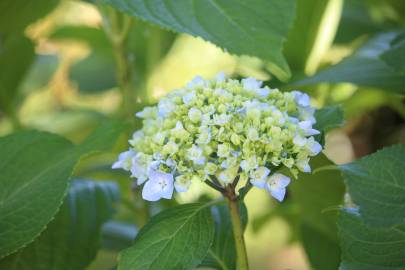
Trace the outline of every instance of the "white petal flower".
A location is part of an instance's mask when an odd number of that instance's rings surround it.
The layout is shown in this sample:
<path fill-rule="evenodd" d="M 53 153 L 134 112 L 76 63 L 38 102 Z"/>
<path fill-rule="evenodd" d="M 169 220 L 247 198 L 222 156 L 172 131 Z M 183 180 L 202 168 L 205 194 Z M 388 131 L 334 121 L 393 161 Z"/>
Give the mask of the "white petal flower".
<path fill-rule="evenodd" d="M 312 137 L 310 137 L 307 141 L 306 145 L 305 146 L 306 148 L 309 152 L 311 156 L 314 156 L 318 154 L 322 151 L 322 146 Z"/>
<path fill-rule="evenodd" d="M 112 165 L 112 169 L 116 169 L 121 168 L 127 171 L 129 171 L 131 168 L 132 164 L 132 160 L 136 153 L 132 150 L 128 150 L 120 154 L 117 161 Z"/>
<path fill-rule="evenodd" d="M 213 118 L 214 118 L 214 124 L 217 125 L 222 125 L 220 126 L 224 125 L 230 121 L 231 117 L 231 115 L 228 115 L 223 113 L 224 114 L 217 115 L 216 113 Z"/>
<path fill-rule="evenodd" d="M 274 174 L 268 178 L 266 185 L 266 189 L 270 192 L 271 196 L 281 202 L 284 199 L 286 191 L 286 187 L 288 186 L 290 182 L 290 178 L 284 175 L 277 173 Z"/>
<path fill-rule="evenodd" d="M 316 122 L 316 120 L 314 116 L 315 110 L 314 108 L 310 107 L 299 107 L 298 109 L 299 115 L 299 119 L 305 121 L 309 121 L 313 124 L 317 123 Z"/>
<path fill-rule="evenodd" d="M 152 156 L 148 155 L 145 154 L 140 152 L 136 154 L 134 158 L 132 159 L 131 176 L 137 178 L 137 182 L 139 186 L 140 185 L 145 182 L 148 177 L 148 172 L 149 174 L 150 167 L 152 164 Z"/>
<path fill-rule="evenodd" d="M 304 137 L 300 135 L 296 134 L 294 137 L 293 142 L 296 146 L 302 147 L 306 145 L 307 141 L 308 140 Z"/>
<path fill-rule="evenodd" d="M 197 165 L 203 165 L 205 162 L 205 158 L 203 154 L 203 150 L 199 147 L 195 145 L 191 145 L 193 146 L 187 150 L 187 158 L 192 161 Z"/>
<path fill-rule="evenodd" d="M 174 188 L 173 183 L 173 175 L 166 173 L 158 171 L 151 171 L 149 174 L 149 180 L 145 183 L 142 191 L 142 195 L 143 199 L 150 201 L 156 201 L 162 198 L 171 199 L 173 192 Z"/>
<path fill-rule="evenodd" d="M 248 172 L 252 170 L 257 168 L 258 166 L 256 156 L 252 156 L 247 159 L 241 161 L 240 166 L 241 167 L 243 171 Z"/>
<path fill-rule="evenodd" d="M 312 128 L 312 122 L 307 120 L 308 121 L 300 121 L 298 124 L 301 129 L 303 132 L 305 136 L 311 136 L 316 135 L 321 133 L 317 130 Z"/>
<path fill-rule="evenodd" d="M 307 159 L 298 159 L 295 164 L 297 168 L 303 172 L 308 173 L 312 172 L 311 171 L 311 168 L 309 164 L 309 158 L 305 158 Z"/>
<path fill-rule="evenodd" d="M 188 191 L 189 188 L 191 184 L 191 179 L 186 175 L 180 175 L 175 178 L 174 185 L 176 191 L 179 192 L 184 192 Z"/>
<path fill-rule="evenodd" d="M 250 183 L 254 186 L 260 188 L 265 188 L 266 184 L 266 179 L 269 174 L 270 174 L 270 170 L 268 168 L 264 167 L 260 167 L 250 173 Z"/>
<path fill-rule="evenodd" d="M 202 116 L 202 112 L 198 109 L 193 107 L 192 109 L 191 107 L 188 113 L 188 116 L 190 120 L 194 123 L 198 123 L 201 120 Z"/>
<path fill-rule="evenodd" d="M 310 98 L 307 94 L 300 91 L 293 91 L 290 93 L 294 94 L 297 104 L 303 107 L 306 107 L 310 106 Z"/>
<path fill-rule="evenodd" d="M 220 182 L 226 185 L 226 184 L 233 182 L 237 175 L 238 169 L 238 167 L 231 167 L 233 168 L 229 168 L 219 173 L 218 177 L 217 177 Z"/>
<path fill-rule="evenodd" d="M 156 117 L 156 109 L 157 108 L 148 106 L 149 107 L 146 107 L 141 111 L 135 114 L 139 118 L 143 118 L 143 119 Z"/>
<path fill-rule="evenodd" d="M 176 105 L 169 99 L 162 99 L 158 104 L 158 115 L 162 117 L 167 117 L 169 113 L 170 113 L 175 109 Z"/>
<path fill-rule="evenodd" d="M 256 78 L 248 77 L 250 78 L 242 79 L 242 82 L 241 80 L 243 87 L 247 90 L 256 90 L 260 88 L 262 84 L 262 82 L 255 79 Z"/>
<path fill-rule="evenodd" d="M 215 78 L 215 80 L 217 83 L 221 83 L 225 82 L 226 76 L 227 75 L 223 72 L 221 72 L 217 74 Z"/>
<path fill-rule="evenodd" d="M 210 128 L 205 126 L 201 126 L 200 129 L 200 133 L 197 138 L 196 143 L 201 144 L 208 144 L 211 140 L 211 130 Z"/>
<path fill-rule="evenodd" d="M 182 99 L 184 104 L 186 104 L 187 105 L 191 103 L 196 99 L 196 95 L 194 91 L 193 91 L 191 92 L 190 92 L 184 95 Z"/>
<path fill-rule="evenodd" d="M 187 88 L 191 88 L 204 87 L 206 84 L 205 80 L 200 76 L 197 76 L 193 78 L 193 80 L 186 85 Z"/>

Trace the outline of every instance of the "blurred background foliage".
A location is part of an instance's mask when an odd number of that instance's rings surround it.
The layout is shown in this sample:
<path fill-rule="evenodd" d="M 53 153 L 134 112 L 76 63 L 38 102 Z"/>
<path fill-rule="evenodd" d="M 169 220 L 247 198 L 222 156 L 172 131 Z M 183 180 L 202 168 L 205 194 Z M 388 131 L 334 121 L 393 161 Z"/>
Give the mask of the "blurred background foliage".
<path fill-rule="evenodd" d="M 128 112 L 128 108 L 133 113 L 171 90 L 182 86 L 197 74 L 209 79 L 222 71 L 234 78 L 250 76 L 266 81 L 267 85 L 285 90 L 300 89 L 310 93 L 316 106 L 320 108 L 330 105 L 342 104 L 345 114 L 346 125 L 330 132 L 326 138 L 326 156 L 336 163 L 341 164 L 374 152 L 384 146 L 405 142 L 405 109 L 403 95 L 405 91 L 405 2 L 393 0 L 298 0 L 295 20 L 282 50 L 291 70 L 291 77 L 280 75 L 270 63 L 254 57 L 233 55 L 202 39 L 172 32 L 113 11 L 108 7 L 85 1 L 45 0 L 39 2 L 18 0 L 13 2 L 0 1 L 0 136 L 24 128 L 37 129 L 60 134 L 75 142 L 82 140 L 97 124 L 109 118 L 132 122 L 134 126 L 139 125 Z M 293 185 L 286 203 L 278 205 L 263 192 L 254 189 L 246 198 L 250 221 L 246 232 L 247 242 L 252 269 L 311 269 L 311 264 L 318 269 L 330 269 L 330 260 L 339 264 L 340 253 L 334 224 L 336 209 L 341 202 L 344 186 L 328 172 L 321 172 L 310 177 L 304 177 Z M 110 165 L 118 152 L 126 147 L 128 134 L 122 137 L 113 154 L 100 155 L 82 160 L 74 174 L 84 178 L 116 181 L 120 186 L 121 198 L 113 221 L 108 222 L 102 229 L 102 248 L 88 269 L 110 269 L 115 266 L 118 251 L 128 246 L 138 230 L 150 216 L 162 209 L 178 203 L 195 201 L 203 196 L 217 196 L 203 186 L 194 185 L 188 193 L 178 197 L 176 201 L 164 201 L 145 205 L 125 173 L 110 170 Z M 115 27 L 127 32 L 127 39 L 124 45 L 111 34 Z M 126 66 L 131 71 L 127 74 L 130 84 L 125 86 L 116 71 Z M 307 188 L 321 185 L 324 178 L 331 180 L 326 189 L 312 190 Z M 331 164 L 324 156 L 314 161 L 320 164 Z M 316 250 L 311 250 L 311 240 L 318 243 Z M 320 182 L 315 185 L 304 185 L 309 181 Z M 321 256 L 323 250 L 336 250 Z M 126 93 L 118 88 L 129 88 Z"/>

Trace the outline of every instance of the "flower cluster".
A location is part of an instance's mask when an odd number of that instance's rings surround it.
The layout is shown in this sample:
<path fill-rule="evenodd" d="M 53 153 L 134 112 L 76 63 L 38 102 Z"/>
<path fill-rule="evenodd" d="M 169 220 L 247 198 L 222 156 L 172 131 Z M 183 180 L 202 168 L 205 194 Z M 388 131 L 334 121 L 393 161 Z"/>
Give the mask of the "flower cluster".
<path fill-rule="evenodd" d="M 286 188 L 290 181 L 289 177 L 274 172 L 283 166 L 289 169 L 295 177 L 299 171 L 310 172 L 309 159 L 319 153 L 323 148 L 312 136 L 320 133 L 311 127 L 315 123 L 314 110 L 310 105 L 309 95 L 298 91 L 286 92 L 262 86 L 262 82 L 249 77 L 240 81 L 226 78 L 219 74 L 216 79 L 210 81 L 197 77 L 183 88 L 171 92 L 160 100 L 156 106 L 148 107 L 135 115 L 143 119 L 143 128 L 135 133 L 129 142 L 131 146 L 130 150 L 120 154 L 118 161 L 114 163 L 113 168 L 121 168 L 131 172 L 138 185 L 143 185 L 142 195 L 145 200 L 154 201 L 164 198 L 168 199 L 172 197 L 174 189 L 178 192 L 186 192 L 193 181 L 209 181 L 224 187 L 230 184 L 237 178 L 241 181 L 249 181 L 253 186 L 267 190 L 276 200 L 283 201 Z"/>

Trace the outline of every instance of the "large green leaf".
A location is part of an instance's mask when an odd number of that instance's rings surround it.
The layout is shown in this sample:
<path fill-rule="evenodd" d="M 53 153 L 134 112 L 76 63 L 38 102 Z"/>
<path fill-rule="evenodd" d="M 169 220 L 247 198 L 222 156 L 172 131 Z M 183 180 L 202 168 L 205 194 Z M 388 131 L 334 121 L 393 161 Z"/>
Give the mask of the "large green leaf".
<path fill-rule="evenodd" d="M 119 192 L 118 187 L 114 182 L 98 182 L 81 180 L 77 180 L 72 182 L 70 189 L 63 205 L 53 221 L 49 223 L 46 230 L 32 243 L 20 251 L 7 257 L 0 261 L 0 268 L 11 270 L 78 270 L 83 269 L 94 259 L 100 243 L 100 232 L 102 224 L 112 216 L 113 212 L 113 205 L 118 199 Z"/>
<path fill-rule="evenodd" d="M 325 270 L 336 270 L 340 261 L 340 250 L 336 223 L 338 214 L 337 207 L 343 203 L 344 185 L 342 178 L 336 171 L 324 170 L 313 175 L 309 174 L 300 174 L 297 180 L 292 183 L 290 187 L 290 201 L 296 203 L 299 208 L 300 226 L 299 224 L 301 239 L 310 262 L 314 269 Z M 310 164 L 313 169 L 319 167 L 332 165 L 333 163 L 327 159 L 324 155 L 320 155 L 311 160 Z"/>
<path fill-rule="evenodd" d="M 304 71 L 308 73 L 314 72 L 318 66 L 321 60 L 323 55 L 329 47 L 333 40 L 340 17 L 341 11 L 343 4 L 343 0 L 297 0 L 297 14 L 292 28 L 289 33 L 287 41 L 284 47 L 284 53 L 292 69 L 296 71 Z"/>
<path fill-rule="evenodd" d="M 217 269 L 223 270 L 227 269 L 229 270 L 236 269 L 236 252 L 233 232 L 230 215 L 228 207 L 224 205 L 218 206 L 212 206 L 212 214 L 214 218 L 215 222 L 215 235 L 213 243 L 209 251 L 207 256 L 204 260 L 201 266 L 205 266 L 210 267 Z M 245 229 L 248 220 L 247 211 L 245 204 L 240 204 L 240 210 L 242 222 Z"/>
<path fill-rule="evenodd" d="M 60 136 L 36 131 L 24 131 L 0 138 L 0 168 L 1 172 L 0 177 L 0 226 L 0 259 L 33 241 L 57 212 L 66 194 L 69 179 L 76 163 L 84 155 L 96 151 L 106 150 L 113 145 L 117 137 L 122 132 L 122 125 L 106 122 L 93 132 L 82 144 L 75 146 Z"/>
<path fill-rule="evenodd" d="M 393 228 L 382 229 L 366 226 L 360 216 L 352 211 L 343 210 L 340 215 L 339 220 L 340 233 L 342 246 L 342 263 L 340 267 L 341 270 L 405 270 L 405 229 Z"/>
<path fill-rule="evenodd" d="M 192 204 L 186 204 L 165 210 L 152 218 L 148 224 L 143 227 L 136 238 L 133 246 L 120 253 L 118 269 L 123 270 L 165 269 L 169 270 L 186 269 L 191 269 L 201 263 L 208 251 L 212 243 L 214 235 L 214 222 L 209 208 L 207 204 L 197 203 Z"/>
<path fill-rule="evenodd" d="M 12 114 L 14 110 L 15 102 L 20 84 L 30 67 L 34 59 L 35 54 L 34 51 L 34 47 L 31 41 L 27 38 L 25 36 L 16 34 L 11 36 L 5 40 L 0 40 L 0 111 L 10 114 Z"/>
<path fill-rule="evenodd" d="M 353 54 L 335 65 L 327 68 L 312 76 L 293 83 L 295 86 L 316 84 L 322 82 L 338 83 L 345 82 L 369 87 L 378 88 L 397 93 L 405 94 L 405 75 L 397 72 L 390 66 L 385 63 L 380 57 L 391 48 L 390 43 L 400 34 L 397 32 L 389 32 L 380 34 L 372 38 Z"/>
<path fill-rule="evenodd" d="M 354 203 L 359 206 L 360 214 L 367 225 L 382 227 L 389 227 L 398 224 L 405 224 L 405 150 L 405 145 L 397 145 L 392 147 L 386 148 L 371 155 L 355 161 L 351 163 L 340 166 L 348 188 L 348 190 Z"/>
<path fill-rule="evenodd" d="M 168 29 L 201 37 L 235 54 L 243 54 L 260 57 L 264 60 L 272 62 L 276 67 L 276 73 L 283 77 L 288 77 L 290 73 L 289 67 L 282 54 L 282 46 L 294 17 L 295 4 L 293 0 L 252 0 L 248 2 L 223 0 L 198 1 L 192 0 L 155 0 L 151 1 L 141 0 L 105 0 L 109 5 L 129 14 Z"/>

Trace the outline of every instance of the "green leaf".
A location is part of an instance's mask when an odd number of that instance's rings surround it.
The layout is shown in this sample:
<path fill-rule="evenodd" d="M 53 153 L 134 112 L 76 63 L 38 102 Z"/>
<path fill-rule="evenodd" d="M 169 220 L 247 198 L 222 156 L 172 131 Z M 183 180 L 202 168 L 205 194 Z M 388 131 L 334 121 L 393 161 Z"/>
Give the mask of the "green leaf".
<path fill-rule="evenodd" d="M 384 61 L 394 69 L 394 70 L 403 75 L 405 75 L 405 33 L 401 33 L 403 34 L 398 35 L 398 37 L 393 40 L 390 45 L 391 45 L 390 49 L 385 52 L 381 55 L 382 60 Z"/>
<path fill-rule="evenodd" d="M 73 181 L 63 205 L 53 221 L 49 223 L 46 230 L 32 243 L 20 251 L 7 257 L 0 261 L 0 268 L 11 270 L 73 270 L 84 269 L 95 257 L 100 244 L 100 232 L 102 224 L 112 216 L 113 212 L 113 204 L 118 201 L 119 191 L 118 186 L 112 182 L 99 182 L 80 180 Z"/>
<path fill-rule="evenodd" d="M 325 133 L 335 128 L 342 127 L 344 124 L 344 114 L 342 106 L 338 105 L 334 105 L 330 106 L 324 107 L 315 112 L 316 123 L 314 126 L 315 129 L 325 132 Z"/>
<path fill-rule="evenodd" d="M 208 251 L 212 243 L 214 235 L 214 222 L 209 208 L 207 204 L 197 203 L 192 204 L 186 204 L 165 210 L 152 218 L 149 223 L 142 228 L 136 238 L 133 246 L 120 253 L 118 269 L 123 270 L 165 269 L 169 270 L 182 269 L 191 269 L 201 263 Z"/>
<path fill-rule="evenodd" d="M 342 247 L 342 259 L 341 270 L 403 270 L 405 265 L 405 229 L 393 228 L 386 228 L 388 229 L 370 227 L 364 224 L 361 217 L 352 211 L 345 210 L 340 212 L 339 224 Z"/>
<path fill-rule="evenodd" d="M 290 71 L 287 63 L 282 54 L 282 47 L 294 17 L 295 1 L 291 0 L 280 1 L 276 0 L 253 0 L 248 2 L 220 0 L 201 1 L 185 0 L 156 0 L 152 1 L 140 0 L 104 0 L 109 4 L 119 10 L 157 25 L 177 32 L 190 34 L 194 36 L 198 36 L 238 55 L 243 54 L 258 57 L 271 62 L 276 66 L 276 73 L 281 77 L 290 77 Z"/>
<path fill-rule="evenodd" d="M 227 205 L 220 205 L 211 207 L 212 214 L 214 218 L 215 222 L 215 235 L 213 243 L 209 251 L 207 256 L 204 260 L 200 266 L 211 267 L 217 269 L 236 269 L 236 252 L 232 227 L 230 215 Z M 240 208 L 242 223 L 245 230 L 248 220 L 247 209 L 245 204 L 241 204 Z"/>
<path fill-rule="evenodd" d="M 348 188 L 351 197 L 355 204 L 359 206 L 361 217 L 367 225 L 378 227 L 390 227 L 399 224 L 405 224 L 405 158 L 405 145 L 396 145 L 379 151 L 373 154 L 345 165 L 340 166 Z"/>
<path fill-rule="evenodd" d="M 0 10 L 2 11 L 2 15 L 0 17 L 0 34 L 22 33 L 27 25 L 34 22 L 45 15 L 53 9 L 59 2 L 59 0 L 43 0 L 38 2 L 34 0 L 34 2 L 22 0 L 4 0 L 0 2 Z"/>
<path fill-rule="evenodd" d="M 330 269 L 333 270 L 337 269 L 340 261 L 340 252 L 337 228 L 336 224 L 338 212 L 336 208 L 343 203 L 344 185 L 342 178 L 336 171 L 325 170 L 314 174 L 300 174 L 297 180 L 290 185 L 290 190 L 289 199 L 296 204 L 299 208 L 300 226 L 299 224 L 301 239 L 306 253 L 311 264 L 315 269 L 326 270 Z M 329 166 L 334 164 L 323 155 L 319 155 L 311 160 L 310 164 L 313 169 L 325 166 Z"/>
<path fill-rule="evenodd" d="M 304 71 L 308 73 L 313 73 L 318 66 L 323 55 L 330 46 L 333 40 L 340 17 L 343 4 L 343 0 L 297 0 L 297 15 L 284 47 L 284 53 L 293 71 Z"/>
<path fill-rule="evenodd" d="M 353 54 L 335 65 L 322 70 L 313 76 L 291 83 L 295 86 L 311 85 L 323 82 L 338 83 L 346 82 L 356 84 L 356 85 L 383 89 L 391 92 L 405 94 L 405 75 L 401 74 L 397 72 L 379 57 L 390 49 L 390 43 L 398 36 L 398 32 L 389 32 L 380 34 L 372 38 Z"/>
<path fill-rule="evenodd" d="M 28 71 L 35 57 L 34 46 L 30 40 L 22 35 L 12 35 L 7 39 L 2 41 L 0 38 L 0 110 L 8 114 L 12 114 L 15 109 L 16 98 L 18 95 L 18 89 L 22 80 Z"/>
<path fill-rule="evenodd" d="M 0 168 L 1 172 L 0 177 L 0 217 L 0 258 L 13 252 L 33 241 L 45 227 L 57 212 L 66 194 L 69 179 L 76 164 L 81 157 L 92 152 L 106 150 L 114 144 L 123 127 L 116 123 L 105 122 L 90 135 L 82 144 L 75 146 L 60 136 L 36 131 L 24 131 L 0 138 Z"/>

